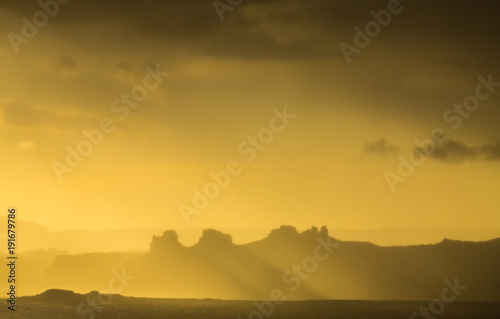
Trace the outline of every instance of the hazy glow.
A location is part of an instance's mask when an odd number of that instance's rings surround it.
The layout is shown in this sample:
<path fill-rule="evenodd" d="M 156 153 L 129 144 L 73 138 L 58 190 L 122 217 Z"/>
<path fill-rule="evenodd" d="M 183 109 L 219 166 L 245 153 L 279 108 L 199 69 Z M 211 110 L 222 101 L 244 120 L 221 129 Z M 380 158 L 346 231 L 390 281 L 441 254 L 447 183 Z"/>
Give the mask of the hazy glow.
<path fill-rule="evenodd" d="M 354 26 L 363 21 L 341 19 L 331 30 L 327 21 L 320 19 L 314 25 L 302 15 L 303 28 L 288 22 L 287 17 L 306 9 L 297 7 L 279 10 L 280 4 L 258 7 L 251 4 L 234 13 L 234 17 L 247 17 L 255 26 L 252 32 L 240 25 L 221 25 L 211 8 L 198 8 L 212 15 L 188 32 L 172 33 L 171 26 L 159 24 L 157 29 L 144 29 L 138 17 L 130 20 L 108 19 L 108 8 L 94 21 L 75 3 L 25 45 L 15 55 L 7 40 L 0 46 L 4 76 L 0 81 L 3 90 L 0 96 L 3 196 L 6 205 L 17 205 L 22 218 L 48 226 L 52 230 L 119 228 L 247 228 L 266 229 L 289 223 L 300 228 L 325 224 L 334 229 L 355 229 L 421 227 L 489 229 L 500 226 L 500 215 L 493 213 L 500 203 L 496 191 L 500 185 L 498 161 L 451 164 L 429 159 L 394 193 L 390 192 L 384 177 L 386 170 L 397 171 L 399 155 L 407 156 L 415 146 L 412 140 L 428 138 L 434 128 L 441 127 L 454 139 L 469 145 L 482 145 L 499 137 L 493 129 L 498 126 L 498 104 L 500 93 L 496 92 L 456 132 L 441 120 L 443 112 L 473 92 L 479 75 L 488 76 L 499 65 L 496 58 L 469 68 L 468 53 L 455 49 L 461 42 L 457 36 L 429 40 L 425 49 L 420 46 L 423 31 L 412 24 L 425 6 L 416 6 L 380 36 L 349 65 L 338 51 L 337 42 L 351 40 Z M 229 160 L 239 160 L 244 171 L 187 226 L 178 209 L 179 203 L 190 203 L 194 188 L 200 188 L 210 181 L 209 172 L 222 170 Z M 112 118 L 117 128 L 60 184 L 50 166 L 53 161 L 64 162 L 67 145 L 75 148 L 83 136 L 80 131 L 96 128 L 102 117 Z M 298 117 L 248 164 L 236 149 L 240 143 L 267 126 L 273 109 L 286 107 Z M 111 102 L 141 83 L 146 67 L 158 64 L 171 75 L 122 121 L 110 108 Z M 1 11 L 8 30 L 19 32 L 21 16 L 34 8 L 10 4 Z M 400 149 L 399 154 L 365 154 L 362 145 L 383 139 Z M 493 56 L 497 47 L 486 35 L 468 48 L 470 54 L 477 53 L 478 46 Z M 259 12 L 267 11 L 277 14 L 276 21 L 263 21 Z M 436 16 L 427 16 L 429 25 L 440 24 Z M 401 27 L 415 38 L 401 38 Z M 394 38 L 404 44 L 393 45 Z"/>

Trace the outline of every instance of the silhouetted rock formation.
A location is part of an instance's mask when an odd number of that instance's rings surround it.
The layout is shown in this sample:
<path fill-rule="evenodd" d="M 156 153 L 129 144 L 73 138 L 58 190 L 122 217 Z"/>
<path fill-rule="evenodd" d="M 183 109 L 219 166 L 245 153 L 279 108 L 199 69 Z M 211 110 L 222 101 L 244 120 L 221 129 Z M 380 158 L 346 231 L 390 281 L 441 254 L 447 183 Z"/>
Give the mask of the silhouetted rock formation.
<path fill-rule="evenodd" d="M 85 300 L 85 295 L 77 294 L 72 291 L 68 290 L 50 289 L 34 297 L 39 301 L 49 303 L 72 304 L 77 304 Z"/>
<path fill-rule="evenodd" d="M 226 247 L 233 245 L 232 239 L 231 235 L 222 233 L 222 232 L 216 230 L 210 229 L 206 229 L 208 230 L 204 230 L 202 236 L 199 241 L 198 245 L 205 247 L 221 248 Z"/>
<path fill-rule="evenodd" d="M 284 225 L 277 229 L 272 230 L 268 237 L 268 238 L 275 239 L 273 238 L 283 239 L 296 238 L 299 234 L 295 227 L 287 225 Z"/>
<path fill-rule="evenodd" d="M 172 230 L 168 230 L 170 231 L 165 231 L 161 237 L 153 236 L 153 239 L 151 244 L 150 245 L 150 251 L 153 253 L 160 253 L 163 251 L 171 249 L 176 249 L 181 247 L 182 246 L 179 242 L 178 240 L 178 236 L 176 232 Z"/>
<path fill-rule="evenodd" d="M 120 267 L 114 267 L 119 272 L 124 268 L 127 275 L 135 276 L 126 286 L 127 295 L 158 297 L 242 299 L 269 299 L 269 294 L 276 289 L 283 291 L 288 299 L 381 299 L 426 300 L 438 298 L 445 285 L 443 281 L 457 279 L 459 283 L 469 287 L 458 296 L 460 301 L 500 301 L 500 278 L 497 274 L 500 267 L 500 239 L 480 243 L 456 241 L 447 239 L 434 245 L 384 247 L 362 242 L 343 242 L 330 237 L 326 227 L 313 227 L 301 233 L 291 226 L 282 226 L 261 240 L 242 245 L 234 244 L 230 235 L 211 229 L 204 231 L 198 243 L 190 247 L 181 246 L 175 231 L 167 231 L 161 236 L 152 239 L 150 252 L 128 260 Z M 125 255 L 117 255 L 111 259 L 99 254 L 82 256 L 65 256 L 57 259 L 49 273 L 53 275 L 52 282 L 89 290 L 96 287 L 90 286 L 97 273 L 88 269 L 103 262 L 117 261 Z M 99 274 L 105 285 L 112 277 L 108 272 Z M 64 269 L 71 269 L 68 276 L 64 277 Z M 63 262 L 73 267 L 66 268 L 58 263 Z"/>

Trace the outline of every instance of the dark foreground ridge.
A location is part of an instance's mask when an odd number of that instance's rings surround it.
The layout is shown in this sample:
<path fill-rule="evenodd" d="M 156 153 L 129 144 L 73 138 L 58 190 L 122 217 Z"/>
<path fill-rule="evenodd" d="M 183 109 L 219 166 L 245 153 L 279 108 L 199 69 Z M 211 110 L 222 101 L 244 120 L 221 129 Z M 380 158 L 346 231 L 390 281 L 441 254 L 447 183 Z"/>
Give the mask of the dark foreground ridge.
<path fill-rule="evenodd" d="M 70 290 L 54 289 L 50 289 L 42 293 L 34 296 L 21 297 L 24 301 L 35 302 L 39 302 L 53 304 L 64 304 L 68 305 L 75 304 L 85 303 L 89 300 L 96 300 L 100 293 L 96 291 L 92 291 L 86 294 L 82 294 L 76 293 Z M 127 298 L 117 294 L 112 294 L 112 300 L 124 300 Z"/>
<path fill-rule="evenodd" d="M 215 318 L 220 319 L 251 318 L 273 318 L 280 319 L 285 318 L 344 319 L 377 318 L 392 319 L 409 318 L 413 313 L 418 312 L 420 307 L 428 307 L 430 301 L 359 301 L 355 300 L 337 301 L 328 300 L 318 301 L 287 301 L 277 304 L 267 301 L 231 301 L 207 299 L 194 300 L 190 299 L 153 299 L 126 297 L 114 295 L 113 301 L 100 306 L 94 313 L 97 318 L 108 319 L 171 318 L 188 319 Z M 78 304 L 92 300 L 96 300 L 96 291 L 88 294 L 77 294 L 70 291 L 53 289 L 36 296 L 19 298 L 22 306 L 17 314 L 7 314 L 5 318 L 33 318 L 42 319 L 65 318 L 83 318 L 77 314 Z M 485 303 L 461 302 L 457 301 L 446 306 L 439 318 L 448 319 L 498 319 L 500 312 L 500 303 Z"/>

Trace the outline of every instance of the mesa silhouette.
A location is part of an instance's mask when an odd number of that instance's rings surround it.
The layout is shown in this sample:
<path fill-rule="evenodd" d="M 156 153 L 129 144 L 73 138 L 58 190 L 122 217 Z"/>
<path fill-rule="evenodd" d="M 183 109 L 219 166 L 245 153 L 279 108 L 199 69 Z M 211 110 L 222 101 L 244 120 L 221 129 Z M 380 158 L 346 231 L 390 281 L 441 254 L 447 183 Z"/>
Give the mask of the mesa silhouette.
<path fill-rule="evenodd" d="M 293 226 L 284 226 L 274 230 L 264 239 L 241 245 L 234 244 L 230 235 L 211 229 L 205 231 L 197 244 L 187 247 L 180 243 L 175 231 L 166 231 L 161 237 L 154 236 L 148 253 L 102 253 L 58 256 L 46 271 L 48 287 L 87 292 L 92 290 L 107 291 L 110 283 L 117 273 L 127 278 L 118 293 L 129 296 L 179 298 L 205 298 L 267 300 L 273 291 L 280 290 L 287 300 L 349 299 L 370 300 L 430 300 L 439 298 L 446 281 L 464 286 L 457 297 L 458 301 L 500 301 L 500 279 L 497 275 L 500 264 L 500 239 L 483 242 L 465 242 L 446 239 L 437 244 L 429 245 L 383 247 L 366 242 L 342 241 L 329 236 L 326 226 L 319 229 L 315 227 L 300 233 Z"/>

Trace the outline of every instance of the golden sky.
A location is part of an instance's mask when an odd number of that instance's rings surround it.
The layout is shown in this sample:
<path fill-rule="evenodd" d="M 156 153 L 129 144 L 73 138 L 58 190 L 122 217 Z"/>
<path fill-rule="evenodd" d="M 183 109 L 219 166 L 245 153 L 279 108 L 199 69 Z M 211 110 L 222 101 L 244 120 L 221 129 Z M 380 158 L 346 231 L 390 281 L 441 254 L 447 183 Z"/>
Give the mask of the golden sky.
<path fill-rule="evenodd" d="M 483 229 L 500 228 L 500 184 L 500 87 L 482 88 L 480 94 L 490 93 L 456 130 L 442 115 L 474 94 L 482 79 L 499 81 L 498 17 L 485 7 L 498 7 L 497 2 L 457 3 L 451 8 L 429 1 L 401 2 L 404 9 L 348 64 L 338 45 L 343 42 L 353 44 L 355 29 L 374 19 L 369 11 L 386 9 L 387 1 L 264 1 L 244 2 L 220 20 L 211 2 L 149 1 L 138 3 L 116 1 L 69 1 L 34 36 L 14 49 L 7 35 L 12 32 L 22 37 L 23 17 L 30 19 L 41 9 L 35 1 L 0 3 L 4 40 L 0 44 L 1 67 L 0 90 L 1 195 L 4 207 L 17 206 L 20 218 L 46 225 L 52 230 L 150 227 L 170 229 L 182 228 L 235 227 L 273 228 L 285 223 L 303 228 L 315 225 L 352 229 L 418 227 L 435 227 Z M 179 210 L 181 204 L 192 205 L 194 187 L 201 190 L 212 180 L 209 173 L 224 170 L 229 161 L 237 161 L 242 168 L 199 215 L 193 215 L 188 225 Z M 396 183 L 394 193 L 386 180 L 387 171 L 397 174 L 402 157 L 407 159 L 416 147 L 414 139 L 426 140 L 439 127 L 449 136 L 403 183 Z M 113 132 L 103 134 L 103 141 L 59 180 L 52 163 L 66 164 L 67 146 L 75 150 L 86 138 L 82 131 L 97 129 L 104 118 L 114 123 Z M 251 161 L 237 148 L 251 136 L 257 136 L 283 108 L 295 116 Z M 144 78 L 156 68 L 169 73 L 135 108 L 112 103 L 144 85 Z"/>

